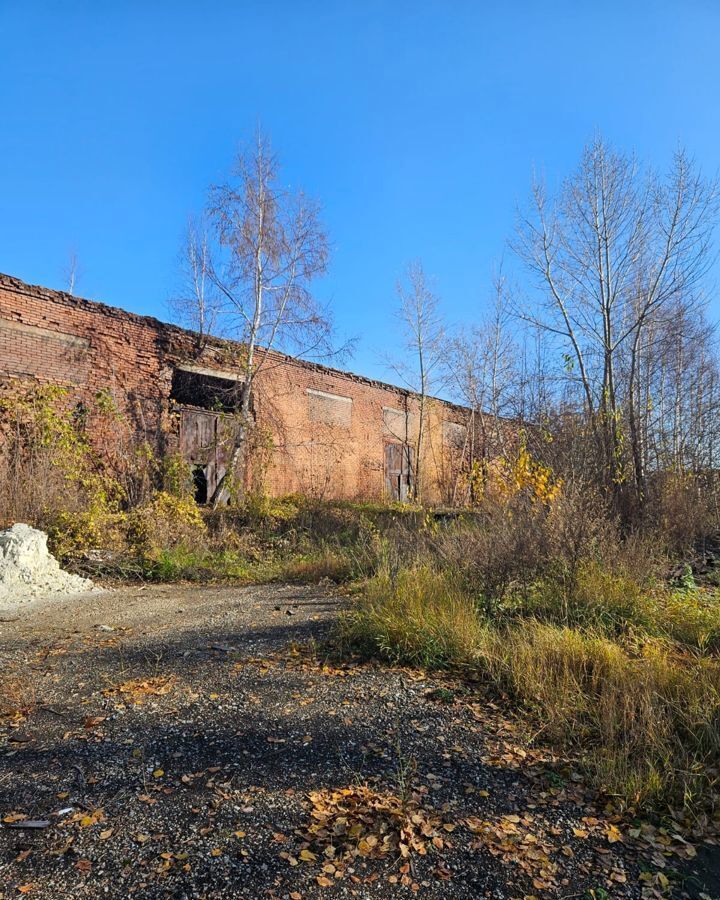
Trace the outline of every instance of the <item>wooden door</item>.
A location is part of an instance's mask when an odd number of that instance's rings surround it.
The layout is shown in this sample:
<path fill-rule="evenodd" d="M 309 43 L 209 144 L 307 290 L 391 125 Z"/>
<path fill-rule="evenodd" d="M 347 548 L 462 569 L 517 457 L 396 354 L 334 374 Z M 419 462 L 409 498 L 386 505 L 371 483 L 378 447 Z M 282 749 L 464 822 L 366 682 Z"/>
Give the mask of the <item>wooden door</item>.
<path fill-rule="evenodd" d="M 397 443 L 387 443 L 385 447 L 385 476 L 386 494 L 389 499 L 404 502 L 411 496 L 413 476 L 413 450 L 409 446 Z"/>
<path fill-rule="evenodd" d="M 197 498 L 201 502 L 208 500 L 213 494 L 226 469 L 228 452 L 227 442 L 224 438 L 224 417 L 214 412 L 183 407 L 181 411 L 180 434 L 180 449 L 182 457 L 193 467 Z"/>

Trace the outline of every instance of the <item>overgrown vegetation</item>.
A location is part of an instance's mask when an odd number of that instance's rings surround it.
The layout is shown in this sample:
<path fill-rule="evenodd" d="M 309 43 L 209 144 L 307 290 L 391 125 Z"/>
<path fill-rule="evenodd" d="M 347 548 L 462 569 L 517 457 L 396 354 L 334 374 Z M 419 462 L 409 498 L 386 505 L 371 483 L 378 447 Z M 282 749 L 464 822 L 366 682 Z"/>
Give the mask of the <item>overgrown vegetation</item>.
<path fill-rule="evenodd" d="M 534 215 L 521 222 L 516 248 L 539 287 L 535 306 L 522 312 L 502 279 L 497 283 L 497 313 L 482 327 L 440 354 L 469 416 L 453 496 L 465 509 L 434 513 L 417 506 L 313 502 L 299 496 L 270 500 L 259 483 L 230 508 L 205 512 L 192 501 L 192 475 L 181 458 L 156 452 L 105 391 L 78 405 L 66 389 L 53 387 L 7 389 L 0 399 L 5 446 L 0 475 L 0 518 L 33 523 L 48 531 L 52 549 L 65 564 L 106 576 L 167 580 L 256 582 L 273 580 L 359 582 L 361 588 L 335 634 L 338 651 L 462 674 L 521 708 L 530 734 L 580 755 L 599 787 L 632 803 L 714 807 L 720 766 L 720 599 L 717 554 L 720 531 L 717 470 L 718 374 L 715 341 L 705 320 L 702 284 L 718 209 L 717 185 L 703 181 L 680 153 L 667 180 L 639 174 L 634 161 L 597 142 L 587 149 L 578 171 L 552 200 L 536 187 Z M 520 321 L 529 326 L 538 348 L 531 353 L 517 341 Z M 320 233 L 316 270 L 324 267 L 324 242 Z M 423 427 L 415 436 L 417 476 Z M 436 308 L 416 304 L 415 320 Z M 234 451 L 241 458 L 245 435 Z"/>
<path fill-rule="evenodd" d="M 597 495 L 566 490 L 549 502 L 536 502 L 525 491 L 505 504 L 485 505 L 482 514 L 425 529 L 416 540 L 395 536 L 381 565 L 342 620 L 337 639 L 343 652 L 383 658 L 389 662 L 456 671 L 521 704 L 530 733 L 581 754 L 599 787 L 632 803 L 714 804 L 720 749 L 720 596 L 713 584 L 697 584 L 689 565 L 677 572 L 676 533 L 664 534 L 657 528 L 623 537 Z"/>
<path fill-rule="evenodd" d="M 386 514 L 385 507 L 368 505 L 364 511 L 341 504 L 329 506 L 294 496 L 273 500 L 260 491 L 247 493 L 241 505 L 214 512 L 201 509 L 192 498 L 192 472 L 178 455 L 159 456 L 148 442 L 138 441 L 126 417 L 119 412 L 109 395 L 99 394 L 88 405 L 73 405 L 69 391 L 55 386 L 31 386 L 5 392 L 0 400 L 9 451 L 0 462 L 0 519 L 4 523 L 25 521 L 48 531 L 51 549 L 65 565 L 99 576 L 156 580 L 216 581 L 229 579 L 252 582 L 280 579 L 301 581 L 344 580 L 368 573 L 376 536 L 369 516 Z"/>
<path fill-rule="evenodd" d="M 608 495 L 579 479 L 562 478 L 532 455 L 523 436 L 502 458 L 469 472 L 475 504 L 467 510 L 430 511 L 412 505 L 311 501 L 298 495 L 272 499 L 260 493 L 247 494 L 242 505 L 215 511 L 201 510 L 190 497 L 191 476 L 180 459 L 170 456 L 161 463 L 146 445 L 108 441 L 109 451 L 86 438 L 89 416 L 122 434 L 122 421 L 108 397 L 98 397 L 93 409 L 70 408 L 62 390 L 40 388 L 3 399 L 12 421 L 12 468 L 2 482 L 4 518 L 31 521 L 49 531 L 53 549 L 65 564 L 105 576 L 164 580 L 261 582 L 273 580 L 355 582 L 355 598 L 336 633 L 336 651 L 432 669 L 450 669 L 521 705 L 530 733 L 580 754 L 600 787 L 631 802 L 713 805 L 720 757 L 720 596 L 712 548 L 719 529 L 714 508 L 697 476 L 667 474 L 650 484 L 643 519 L 630 528 Z M 23 491 L 31 477 L 36 489 Z"/>

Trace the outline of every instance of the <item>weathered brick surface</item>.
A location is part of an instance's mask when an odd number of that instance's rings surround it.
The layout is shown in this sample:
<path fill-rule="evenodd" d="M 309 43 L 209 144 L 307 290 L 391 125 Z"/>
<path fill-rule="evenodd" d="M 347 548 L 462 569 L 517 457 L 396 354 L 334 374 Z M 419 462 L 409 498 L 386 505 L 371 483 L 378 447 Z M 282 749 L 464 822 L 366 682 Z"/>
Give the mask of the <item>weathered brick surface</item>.
<path fill-rule="evenodd" d="M 174 367 L 189 361 L 211 371 L 228 367 L 225 345 L 211 343 L 198 355 L 194 334 L 159 321 L 58 292 L 30 285 L 0 274 L 0 380 L 29 379 L 66 385 L 80 401 L 102 390 L 110 391 L 119 407 L 126 411 L 137 429 L 161 449 L 177 446 L 176 417 L 170 416 L 170 386 Z M 407 391 L 344 372 L 278 355 L 257 379 L 255 405 L 258 423 L 272 436 L 273 456 L 264 480 L 271 494 L 298 492 L 330 497 L 382 497 L 384 492 L 384 443 L 398 439 L 397 426 L 407 423 L 408 439 L 413 442 L 418 420 L 417 399 Z M 452 449 L 448 446 L 446 422 L 463 422 L 464 410 L 436 400 L 430 406 L 424 467 L 426 494 L 437 501 L 448 493 L 452 470 Z"/>

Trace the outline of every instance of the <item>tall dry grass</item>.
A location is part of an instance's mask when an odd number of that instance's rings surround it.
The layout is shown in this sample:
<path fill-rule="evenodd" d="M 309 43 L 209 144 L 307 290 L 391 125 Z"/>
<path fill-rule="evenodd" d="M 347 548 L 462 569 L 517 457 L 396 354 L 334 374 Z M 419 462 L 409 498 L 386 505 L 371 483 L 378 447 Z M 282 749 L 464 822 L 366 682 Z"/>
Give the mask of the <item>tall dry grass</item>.
<path fill-rule="evenodd" d="M 580 577 L 572 625 L 566 624 L 567 604 L 550 609 L 547 583 L 544 609 L 516 604 L 491 617 L 472 596 L 460 577 L 425 564 L 405 568 L 392 577 L 386 571 L 373 578 L 340 623 L 337 640 L 343 651 L 380 657 L 394 663 L 453 669 L 481 678 L 492 688 L 522 705 L 530 729 L 555 745 L 580 752 L 597 787 L 636 803 L 677 802 L 688 805 L 710 801 L 720 765 L 720 660 L 700 648 L 698 620 L 707 628 L 707 610 L 699 612 L 698 601 L 691 593 L 673 600 L 674 620 L 661 626 L 663 603 L 643 593 L 637 584 L 626 597 L 620 577 L 602 578 L 594 567 Z M 715 598 L 711 627 L 716 627 L 720 602 Z"/>
<path fill-rule="evenodd" d="M 369 581 L 351 611 L 342 620 L 340 636 L 344 647 L 367 654 L 377 654 L 392 662 L 434 667 L 474 665 L 477 647 L 482 643 L 485 627 L 473 602 L 446 577 L 426 566 L 401 570 L 395 578 L 384 571 Z"/>

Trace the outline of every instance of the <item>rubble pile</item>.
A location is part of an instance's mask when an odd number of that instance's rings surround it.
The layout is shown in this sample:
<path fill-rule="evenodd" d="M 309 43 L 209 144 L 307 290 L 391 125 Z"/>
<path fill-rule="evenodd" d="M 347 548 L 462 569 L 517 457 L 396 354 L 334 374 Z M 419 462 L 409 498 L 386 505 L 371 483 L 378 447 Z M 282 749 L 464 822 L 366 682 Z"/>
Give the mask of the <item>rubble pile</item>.
<path fill-rule="evenodd" d="M 13 606 L 40 597 L 85 592 L 94 589 L 92 581 L 64 571 L 47 549 L 47 534 L 24 524 L 18 523 L 0 533 L 0 606 Z"/>

